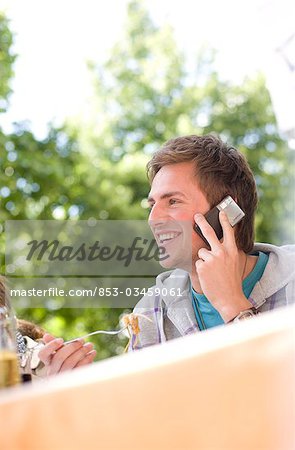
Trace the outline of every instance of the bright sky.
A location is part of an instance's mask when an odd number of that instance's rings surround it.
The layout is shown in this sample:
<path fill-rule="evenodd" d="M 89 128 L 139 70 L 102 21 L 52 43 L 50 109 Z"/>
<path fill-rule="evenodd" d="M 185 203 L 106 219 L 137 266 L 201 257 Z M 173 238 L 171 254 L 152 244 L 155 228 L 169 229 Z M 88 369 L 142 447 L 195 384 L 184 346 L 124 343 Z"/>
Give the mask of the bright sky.
<path fill-rule="evenodd" d="M 11 28 L 15 33 L 15 51 L 19 56 L 15 65 L 14 93 L 11 98 L 9 112 L 1 119 L 5 129 L 9 130 L 13 121 L 29 120 L 33 130 L 39 138 L 44 136 L 47 122 L 53 119 L 57 125 L 66 117 L 81 112 L 91 93 L 91 85 L 85 62 L 89 59 L 102 63 L 108 56 L 109 50 L 122 33 L 125 17 L 126 0 L 24 0 L 0 0 L 0 9 L 5 11 L 11 20 Z M 174 27 L 179 46 L 185 50 L 189 58 L 193 57 L 203 42 L 207 42 L 220 50 L 219 68 L 225 77 L 237 80 L 246 74 L 252 74 L 258 69 L 265 67 L 265 56 L 268 52 L 270 35 L 275 45 L 277 26 L 270 21 L 269 11 L 278 6 L 290 5 L 292 0 L 246 0 L 208 0 L 204 1 L 190 0 L 147 0 L 146 3 L 156 23 L 168 22 Z M 286 21 L 282 24 L 277 15 L 278 24 L 289 30 Z M 265 33 L 266 28 L 271 28 L 272 33 Z M 289 13 L 287 20 L 294 22 Z"/>

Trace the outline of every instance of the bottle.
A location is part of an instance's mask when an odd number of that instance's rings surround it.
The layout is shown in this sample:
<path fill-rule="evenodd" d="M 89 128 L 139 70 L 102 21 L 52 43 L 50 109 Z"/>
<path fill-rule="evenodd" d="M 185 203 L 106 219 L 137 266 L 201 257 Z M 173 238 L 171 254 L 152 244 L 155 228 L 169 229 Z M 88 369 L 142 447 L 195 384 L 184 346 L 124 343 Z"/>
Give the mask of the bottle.
<path fill-rule="evenodd" d="M 10 387 L 19 384 L 20 382 L 19 362 L 16 347 L 15 320 L 7 307 L 1 306 L 0 309 L 0 389 Z"/>

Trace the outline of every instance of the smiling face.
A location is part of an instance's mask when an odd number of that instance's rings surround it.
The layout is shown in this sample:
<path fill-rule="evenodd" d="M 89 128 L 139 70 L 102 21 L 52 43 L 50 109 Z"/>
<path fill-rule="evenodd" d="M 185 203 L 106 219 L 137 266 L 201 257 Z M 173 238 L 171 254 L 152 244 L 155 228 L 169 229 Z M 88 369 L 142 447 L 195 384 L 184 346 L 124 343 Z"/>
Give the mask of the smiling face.
<path fill-rule="evenodd" d="M 178 267 L 189 271 L 192 264 L 198 259 L 197 254 L 199 249 L 205 246 L 204 242 L 193 229 L 194 221 L 194 215 L 197 213 L 205 213 L 211 208 L 205 196 L 198 186 L 195 174 L 194 162 L 182 162 L 163 166 L 155 176 L 152 183 L 149 199 L 151 210 L 149 217 L 149 224 L 157 242 L 157 244 L 165 249 L 164 259 L 160 262 L 163 267 L 167 268 Z"/>

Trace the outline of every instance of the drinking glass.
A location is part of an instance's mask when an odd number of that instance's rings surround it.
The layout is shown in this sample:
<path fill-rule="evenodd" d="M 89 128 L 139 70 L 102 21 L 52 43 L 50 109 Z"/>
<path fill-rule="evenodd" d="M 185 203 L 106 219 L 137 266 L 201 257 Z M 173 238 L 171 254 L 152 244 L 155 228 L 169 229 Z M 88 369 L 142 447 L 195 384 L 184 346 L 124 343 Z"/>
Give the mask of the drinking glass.
<path fill-rule="evenodd" d="M 15 319 L 7 307 L 1 306 L 0 309 L 0 389 L 16 385 L 20 383 L 20 379 L 19 364 L 18 357 L 16 349 Z"/>

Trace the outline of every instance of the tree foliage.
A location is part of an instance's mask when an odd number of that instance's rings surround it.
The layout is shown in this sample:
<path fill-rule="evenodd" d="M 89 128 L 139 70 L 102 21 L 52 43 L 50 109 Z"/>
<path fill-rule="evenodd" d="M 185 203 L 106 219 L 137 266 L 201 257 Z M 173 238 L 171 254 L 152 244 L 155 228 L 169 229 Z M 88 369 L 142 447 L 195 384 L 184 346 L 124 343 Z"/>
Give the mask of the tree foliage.
<path fill-rule="evenodd" d="M 278 243 L 294 242 L 294 197 L 290 187 L 294 171 L 294 154 L 279 134 L 269 95 L 262 74 L 247 79 L 240 85 L 221 79 L 214 65 L 215 51 L 205 48 L 198 56 L 193 70 L 187 68 L 185 55 L 177 48 L 171 27 L 155 25 L 141 2 L 133 0 L 128 5 L 127 23 L 121 40 L 114 46 L 108 59 L 104 65 L 90 64 L 94 80 L 94 95 L 86 117 L 69 121 L 60 130 L 50 127 L 47 138 L 42 141 L 36 139 L 25 123 L 16 124 L 14 132 L 8 135 L 0 129 L 0 204 L 2 221 L 10 219 L 86 219 L 93 217 L 100 219 L 143 219 L 148 216 L 142 200 L 146 197 L 149 188 L 145 173 L 145 165 L 153 151 L 167 140 L 178 135 L 217 133 L 244 152 L 254 172 L 259 190 L 260 202 L 256 225 L 257 240 Z M 37 308 L 18 311 L 22 316 L 36 321 L 53 333 L 69 338 L 96 329 L 111 329 L 116 327 L 122 310 L 99 309 L 91 310 Z M 14 58 L 11 49 L 13 39 L 5 17 L 0 14 L 0 104 L 6 109 Z M 96 342 L 100 357 L 106 357 L 122 351 L 123 342 L 113 339 L 98 338 Z M 0 253 L 4 253 L 2 232 Z"/>
<path fill-rule="evenodd" d="M 92 65 L 95 81 L 95 93 L 92 113 L 87 119 L 88 123 L 76 128 L 77 137 L 94 157 L 103 155 L 120 165 L 127 155 L 149 155 L 168 139 L 178 135 L 216 133 L 241 150 L 246 156 L 255 175 L 259 191 L 260 202 L 256 223 L 256 235 L 258 241 L 269 241 L 279 244 L 294 241 L 294 198 L 293 194 L 294 178 L 294 152 L 288 147 L 288 143 L 279 134 L 269 94 L 262 74 L 258 74 L 253 78 L 248 78 L 240 85 L 221 79 L 214 65 L 216 51 L 204 48 L 197 57 L 194 70 L 187 71 L 184 56 L 178 49 L 170 27 L 157 28 L 150 19 L 141 2 L 131 1 L 128 8 L 128 19 L 124 36 L 114 47 L 109 59 L 103 66 Z M 131 185 L 131 190 L 144 194 L 147 187 L 146 182 L 142 180 L 142 189 L 132 187 L 132 170 L 130 167 L 130 181 L 126 180 L 127 185 Z"/>
<path fill-rule="evenodd" d="M 10 82 L 13 75 L 13 63 L 15 59 L 15 56 L 12 50 L 13 38 L 12 34 L 9 28 L 9 22 L 4 14 L 0 12 L 0 113 L 6 111 L 8 104 L 8 100 L 11 89 Z"/>

